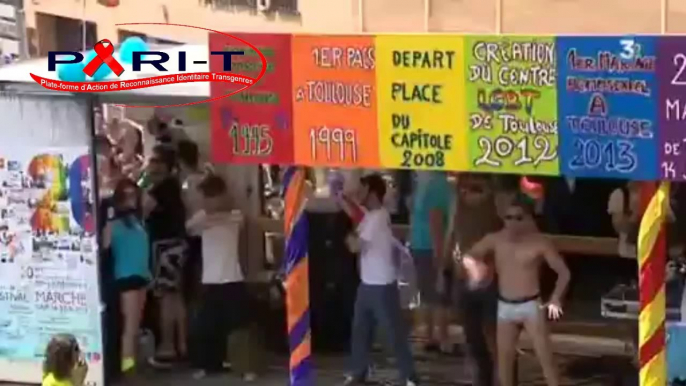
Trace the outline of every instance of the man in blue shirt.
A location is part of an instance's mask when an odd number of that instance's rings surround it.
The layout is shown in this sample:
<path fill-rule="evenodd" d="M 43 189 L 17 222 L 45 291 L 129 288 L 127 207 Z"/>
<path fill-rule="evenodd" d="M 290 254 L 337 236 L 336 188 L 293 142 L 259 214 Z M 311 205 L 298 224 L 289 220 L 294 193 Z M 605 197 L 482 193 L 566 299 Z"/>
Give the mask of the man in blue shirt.
<path fill-rule="evenodd" d="M 410 246 L 414 258 L 421 303 L 420 312 L 420 322 L 426 326 L 428 343 L 426 348 L 430 351 L 437 350 L 448 353 L 451 349 L 448 343 L 448 319 L 451 302 L 450 295 L 451 274 L 443 269 L 445 238 L 450 216 L 452 199 L 452 188 L 444 172 L 422 171 L 417 174 L 413 198 L 411 221 Z M 443 288 L 438 288 L 439 283 L 444 283 Z M 445 275 L 440 281 L 438 275 Z M 438 326 L 438 335 L 434 334 Z"/>

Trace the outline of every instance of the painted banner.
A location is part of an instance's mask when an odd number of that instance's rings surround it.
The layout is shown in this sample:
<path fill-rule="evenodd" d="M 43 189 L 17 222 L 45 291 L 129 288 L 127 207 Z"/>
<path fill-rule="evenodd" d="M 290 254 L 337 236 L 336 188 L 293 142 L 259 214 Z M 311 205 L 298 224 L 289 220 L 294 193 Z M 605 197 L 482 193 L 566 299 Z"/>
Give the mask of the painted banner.
<path fill-rule="evenodd" d="M 465 70 L 467 116 L 464 125 L 469 127 L 469 169 L 474 171 L 525 174 L 559 175 L 556 70 L 555 37 L 515 37 L 471 36 L 465 38 L 467 52 Z"/>
<path fill-rule="evenodd" d="M 367 36 L 295 36 L 293 40 L 293 71 L 294 136 L 295 162 L 301 165 L 378 167 L 378 159 L 374 38 Z"/>
<path fill-rule="evenodd" d="M 233 34 L 257 47 L 267 59 L 267 67 L 264 77 L 255 85 L 246 90 L 211 103 L 212 159 L 216 162 L 229 163 L 257 163 L 288 164 L 293 163 L 293 148 L 291 90 L 291 34 Z M 252 49 L 236 40 L 220 34 L 210 34 L 209 41 L 210 51 L 244 51 L 244 56 L 232 56 L 232 72 L 243 75 L 255 77 L 260 73 L 262 66 L 259 55 Z M 215 98 L 237 90 L 241 85 L 216 82 L 210 82 L 211 96 Z M 223 71 L 223 57 L 219 55 L 210 55 L 210 71 Z"/>
<path fill-rule="evenodd" d="M 381 165 L 388 168 L 447 170 L 465 170 L 467 156 L 465 123 L 466 119 L 464 96 L 464 75 L 463 38 L 458 36 L 380 36 L 376 37 L 377 55 L 377 80 L 379 104 L 378 112 L 379 116 L 378 127 Z"/>
<path fill-rule="evenodd" d="M 54 334 L 67 332 L 76 335 L 82 351 L 94 370 L 89 379 L 102 386 L 102 339 L 100 317 L 100 301 L 98 285 L 97 244 L 95 237 L 95 222 L 89 149 L 83 148 L 38 149 L 0 149 L 0 243 L 0 360 L 34 362 L 40 367 L 47 343 Z"/>
<path fill-rule="evenodd" d="M 659 147 L 658 151 L 660 164 L 660 178 L 681 181 L 686 180 L 686 132 L 684 128 L 686 121 L 686 37 L 669 36 L 660 38 L 658 44 L 658 59 L 659 97 Z"/>
<path fill-rule="evenodd" d="M 558 99 L 561 124 L 560 137 L 560 154 L 564 161 L 561 167 L 562 174 L 574 177 L 624 178 L 638 180 L 651 180 L 657 178 L 658 169 L 656 121 L 657 115 L 656 39 L 652 37 L 561 37 L 557 39 L 559 64 Z"/>

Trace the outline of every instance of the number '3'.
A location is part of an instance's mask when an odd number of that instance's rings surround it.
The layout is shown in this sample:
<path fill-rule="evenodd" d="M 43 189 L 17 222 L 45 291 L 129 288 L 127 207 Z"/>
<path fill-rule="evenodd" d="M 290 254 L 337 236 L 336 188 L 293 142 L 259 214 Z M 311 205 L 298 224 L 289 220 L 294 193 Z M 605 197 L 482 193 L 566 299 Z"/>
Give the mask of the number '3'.
<path fill-rule="evenodd" d="M 637 165 L 637 157 L 634 151 L 634 147 L 632 143 L 627 141 L 621 141 L 621 140 L 617 142 L 617 159 L 616 170 L 623 173 L 628 173 L 633 172 Z"/>

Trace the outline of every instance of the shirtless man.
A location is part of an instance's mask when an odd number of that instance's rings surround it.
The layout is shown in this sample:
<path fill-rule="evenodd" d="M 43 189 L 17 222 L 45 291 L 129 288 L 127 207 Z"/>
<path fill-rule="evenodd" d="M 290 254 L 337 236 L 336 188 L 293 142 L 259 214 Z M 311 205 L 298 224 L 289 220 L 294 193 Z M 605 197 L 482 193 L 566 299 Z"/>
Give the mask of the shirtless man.
<path fill-rule="evenodd" d="M 533 218 L 534 204 L 533 200 L 519 192 L 503 213 L 504 229 L 488 235 L 474 245 L 470 251 L 457 263 L 462 264 L 472 286 L 482 286 L 486 284 L 489 270 L 483 261 L 490 253 L 494 256 L 499 291 L 497 337 L 498 372 L 501 386 L 514 386 L 515 374 L 516 349 L 521 329 L 525 329 L 532 340 L 535 352 L 543 369 L 544 376 L 548 386 L 559 386 L 559 379 L 553 356 L 546 317 L 556 321 L 562 314 L 561 302 L 570 280 L 570 273 L 564 261 L 547 239 L 537 231 Z M 540 267 L 544 260 L 558 276 L 554 290 L 548 303 L 544 305 L 541 300 L 539 279 Z"/>

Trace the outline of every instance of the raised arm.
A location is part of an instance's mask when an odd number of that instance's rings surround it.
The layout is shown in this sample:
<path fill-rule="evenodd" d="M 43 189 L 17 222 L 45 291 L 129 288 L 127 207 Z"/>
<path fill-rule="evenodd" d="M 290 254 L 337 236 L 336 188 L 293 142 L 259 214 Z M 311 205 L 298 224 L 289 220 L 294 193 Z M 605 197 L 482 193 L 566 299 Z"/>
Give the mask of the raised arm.
<path fill-rule="evenodd" d="M 488 234 L 472 246 L 472 247 L 465 255 L 464 253 L 464 258 L 468 258 L 475 259 L 480 261 L 484 261 L 488 256 L 494 252 L 495 248 L 495 242 L 496 234 Z"/>
<path fill-rule="evenodd" d="M 153 196 L 150 191 L 148 191 L 143 193 L 142 200 L 142 204 L 143 214 L 146 218 L 157 208 L 158 202 Z"/>
<path fill-rule="evenodd" d="M 205 210 L 200 210 L 193 215 L 185 224 L 187 232 L 193 236 L 199 235 L 202 231 L 204 229 L 207 217 Z"/>
<path fill-rule="evenodd" d="M 356 254 L 360 252 L 361 250 L 361 241 L 357 234 L 354 232 L 352 232 L 346 236 L 345 243 L 349 251 Z"/>
<path fill-rule="evenodd" d="M 458 266 L 462 268 L 466 274 L 468 281 L 469 287 L 477 287 L 482 284 L 488 275 L 488 267 L 485 262 L 486 257 L 495 251 L 496 240 L 495 242 L 496 234 L 488 234 L 472 247 L 470 251 L 460 256 L 454 256 Z"/>
<path fill-rule="evenodd" d="M 354 253 L 360 252 L 367 245 L 380 237 L 387 237 L 392 238 L 392 232 L 390 226 L 390 217 L 384 212 L 370 212 L 365 215 L 364 219 L 358 226 L 356 232 L 350 234 L 346 239 L 346 243 L 350 251 Z"/>
<path fill-rule="evenodd" d="M 354 225 L 357 226 L 361 221 L 364 216 L 364 210 L 350 198 L 343 194 L 340 194 L 336 196 L 338 204 L 341 208 L 348 216 L 352 220 Z"/>

